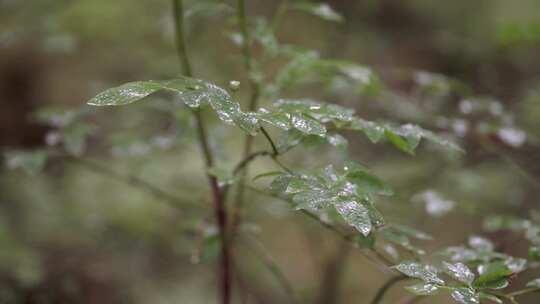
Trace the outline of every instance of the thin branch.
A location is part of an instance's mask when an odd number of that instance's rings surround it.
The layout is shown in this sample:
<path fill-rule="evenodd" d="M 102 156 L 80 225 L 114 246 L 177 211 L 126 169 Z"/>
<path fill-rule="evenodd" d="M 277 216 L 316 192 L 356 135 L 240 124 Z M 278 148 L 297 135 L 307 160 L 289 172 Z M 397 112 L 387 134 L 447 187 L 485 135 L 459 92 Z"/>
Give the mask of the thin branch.
<path fill-rule="evenodd" d="M 278 150 L 274 142 L 267 131 L 266 131 L 264 127 L 259 128 L 269 143 L 272 149 L 273 153 L 274 156 L 278 156 L 279 154 Z"/>
<path fill-rule="evenodd" d="M 251 49 L 251 38 L 249 34 L 245 2 L 244 0 L 237 0 L 237 15 L 239 26 L 243 39 L 242 48 L 245 65 L 246 70 L 248 74 L 248 78 L 250 89 L 250 97 L 248 105 L 248 110 L 252 112 L 256 110 L 261 91 L 260 84 L 253 79 L 254 70 L 253 57 Z M 236 194 L 234 211 L 231 223 L 232 221 L 232 236 L 234 237 L 236 227 L 241 220 L 242 213 L 244 202 L 244 193 L 245 191 L 244 184 L 247 174 L 247 163 L 246 166 L 240 171 L 239 186 Z M 248 134 L 245 139 L 243 155 L 243 160 L 251 154 L 254 138 Z"/>
<path fill-rule="evenodd" d="M 316 302 L 320 304 L 335 303 L 339 302 L 339 290 L 343 277 L 343 273 L 352 248 L 348 243 L 342 242 L 341 245 L 336 254 L 330 258 L 330 261 L 326 265 L 319 288 L 320 292 L 318 299 Z"/>
<path fill-rule="evenodd" d="M 192 71 L 185 43 L 184 34 L 184 23 L 183 21 L 184 17 L 183 0 L 173 0 L 173 12 L 176 29 L 175 33 L 176 37 L 177 54 L 182 64 L 183 74 L 187 76 L 192 76 Z"/>
<path fill-rule="evenodd" d="M 233 170 L 233 175 L 235 175 L 242 171 L 242 170 L 254 160 L 259 157 L 266 156 L 270 156 L 271 154 L 270 152 L 266 151 L 259 151 L 251 154 L 237 164 Z"/>
<path fill-rule="evenodd" d="M 279 6 L 278 7 L 270 25 L 270 28 L 274 31 L 275 31 L 281 22 L 284 16 L 288 9 L 289 0 L 282 0 Z"/>
<path fill-rule="evenodd" d="M 383 298 L 390 289 L 396 284 L 404 280 L 406 280 L 410 278 L 402 275 L 390 278 L 377 292 L 375 296 L 371 302 L 369 303 L 374 304 L 379 304 L 381 303 Z"/>
<path fill-rule="evenodd" d="M 215 216 L 218 223 L 221 245 L 221 278 L 220 282 L 221 294 L 221 304 L 227 304 L 231 303 L 232 283 L 233 279 L 231 263 L 232 258 L 227 234 L 228 222 L 226 208 L 224 200 L 218 184 L 217 178 L 207 174 L 213 197 Z M 183 71 L 186 76 L 192 76 L 192 72 L 186 48 L 184 32 L 184 13 L 182 0 L 173 0 L 174 18 L 176 26 L 176 35 L 177 51 L 179 59 L 182 63 Z M 199 140 L 200 145 L 204 155 L 206 169 L 213 167 L 214 163 L 212 152 L 209 145 L 205 127 L 200 110 L 196 109 L 194 112 Z"/>
<path fill-rule="evenodd" d="M 519 291 L 512 292 L 506 295 L 506 296 L 510 297 L 514 297 L 530 293 L 536 292 L 540 292 L 540 288 L 534 287 L 536 288 L 528 288 L 521 290 L 517 290 Z"/>
<path fill-rule="evenodd" d="M 72 156 L 64 155 L 63 157 L 80 166 L 94 172 L 111 178 L 111 179 L 119 181 L 133 187 L 144 191 L 168 203 L 179 210 L 193 209 L 202 210 L 200 206 L 192 204 L 186 204 L 184 199 L 180 197 L 171 194 L 148 182 L 136 176 L 123 174 L 93 161 Z"/>
<path fill-rule="evenodd" d="M 293 285 L 281 270 L 276 262 L 269 252 L 265 247 L 259 240 L 252 236 L 246 234 L 246 239 L 250 239 L 250 242 L 245 242 L 249 249 L 251 249 L 256 257 L 260 259 L 263 264 L 267 267 L 270 272 L 276 279 L 287 294 L 292 303 L 299 303 L 296 294 L 294 290 Z"/>
<path fill-rule="evenodd" d="M 309 211 L 305 210 L 300 210 L 304 215 L 313 220 L 328 230 L 334 233 L 338 236 L 345 241 L 350 243 L 354 248 L 356 245 L 354 239 L 354 235 L 346 233 L 341 229 L 325 221 L 321 220 L 319 216 Z M 382 254 L 381 254 L 375 249 L 369 249 L 368 251 L 374 254 L 377 259 L 374 259 L 369 255 L 362 251 L 359 251 L 363 256 L 376 265 L 382 270 L 387 269 L 395 264 L 386 259 L 387 258 L 381 259 Z M 246 185 L 246 188 L 256 193 L 277 199 L 285 202 L 291 205 L 291 202 L 285 199 L 267 192 L 248 185 Z"/>

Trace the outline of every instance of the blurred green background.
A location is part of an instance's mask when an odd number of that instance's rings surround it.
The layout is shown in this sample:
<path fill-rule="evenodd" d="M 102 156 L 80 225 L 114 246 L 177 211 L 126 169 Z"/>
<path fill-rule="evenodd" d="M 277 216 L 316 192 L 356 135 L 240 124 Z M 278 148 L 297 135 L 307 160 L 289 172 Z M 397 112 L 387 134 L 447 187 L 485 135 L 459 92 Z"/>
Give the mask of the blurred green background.
<path fill-rule="evenodd" d="M 143 178 L 184 199 L 193 212 L 181 213 L 141 189 L 95 172 L 75 162 L 56 160 L 48 162 L 44 171 L 33 175 L 9 170 L 9 163 L 0 170 L 0 303 L 216 303 L 215 244 L 204 238 L 215 230 L 199 149 L 194 141 L 189 112 L 171 109 L 164 96 L 151 97 L 153 102 L 112 109 L 84 108 L 85 101 L 103 89 L 133 80 L 170 78 L 179 75 L 170 0 L 0 0 L 0 150 L 38 149 L 53 141 L 49 126 L 42 124 L 35 111 L 74 110 L 67 115 L 81 115 L 92 128 L 80 131 L 88 135 L 72 149 L 84 149 L 90 159 L 110 169 Z M 464 155 L 446 154 L 424 145 L 413 158 L 384 144 L 374 145 L 360 135 L 348 135 L 350 156 L 366 164 L 393 187 L 397 194 L 379 203 L 387 219 L 431 232 L 437 240 L 420 244 L 429 251 L 464 243 L 470 233 L 488 236 L 502 252 L 522 257 L 528 248 L 519 235 L 504 232 L 488 234 L 482 230 L 482 220 L 487 215 L 506 213 L 526 218 L 538 217 L 540 188 L 540 2 L 536 0 L 441 0 L 328 0 L 330 6 L 345 17 L 345 23 L 332 23 L 298 12 L 287 13 L 276 35 L 283 42 L 319 51 L 322 57 L 347 59 L 370 66 L 387 86 L 379 97 L 334 92 L 311 86 L 284 93 L 289 97 L 310 97 L 353 107 L 361 117 L 415 123 L 452 136 L 468 152 Z M 278 201 L 250 193 L 247 229 L 261 241 L 306 303 L 368 303 L 388 276 L 358 253 L 343 248 L 339 239 Z M 237 31 L 231 11 L 192 12 L 188 19 L 188 49 L 197 77 L 223 85 L 232 80 L 247 82 L 240 51 L 230 38 Z M 288 303 L 286 295 L 254 253 L 240 246 L 236 255 L 238 303 Z M 211 142 L 224 164 L 234 164 L 239 158 L 243 136 L 235 128 L 223 126 L 209 113 Z M 342 157 L 328 147 L 296 150 L 283 161 L 299 168 L 319 167 Z M 250 18 L 272 16 L 279 1 L 248 1 Z M 398 287 L 390 293 L 386 303 L 398 303 L 406 293 Z M 448 212 L 433 200 L 433 193 L 456 206 Z M 520 286 L 540 273 L 531 270 L 515 283 Z M 456 82 L 465 99 L 447 87 L 449 79 Z M 520 303 L 540 303 L 539 295 L 528 295 Z M 273 165 L 262 160 L 254 163 L 257 172 Z M 446 295 L 439 296 L 435 303 L 450 303 Z M 267 70 L 272 74 L 282 62 L 274 62 Z M 241 89 L 237 97 L 244 102 L 248 93 Z M 49 120 L 70 119 L 50 113 Z M 206 1 L 187 2 L 188 9 Z"/>

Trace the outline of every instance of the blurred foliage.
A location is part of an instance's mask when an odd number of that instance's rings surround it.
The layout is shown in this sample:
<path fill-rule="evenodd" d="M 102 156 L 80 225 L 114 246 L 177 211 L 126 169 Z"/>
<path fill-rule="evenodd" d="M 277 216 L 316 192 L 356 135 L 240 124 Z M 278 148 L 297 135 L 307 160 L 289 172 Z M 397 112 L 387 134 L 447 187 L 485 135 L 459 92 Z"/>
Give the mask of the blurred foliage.
<path fill-rule="evenodd" d="M 380 197 L 376 205 L 390 225 L 381 230 L 376 240 L 360 238 L 354 240 L 360 248 L 380 247 L 389 260 L 397 261 L 446 248 L 452 264 L 442 268 L 454 281 L 469 284 L 470 274 L 456 263 L 472 262 L 458 257 L 474 255 L 473 262 L 498 263 L 490 258 L 496 254 L 537 260 L 538 195 L 540 191 L 540 30 L 540 3 L 535 0 L 430 1 L 426 0 L 402 1 L 383 0 L 310 2 L 286 13 L 273 33 L 267 20 L 278 9 L 279 1 L 248 1 L 257 57 L 263 58 L 256 75 L 246 75 L 243 67 L 233 2 L 187 1 L 189 54 L 199 77 L 226 88 L 231 80 L 240 81 L 234 100 L 247 101 L 250 78 L 265 84 L 261 106 L 275 114 L 258 113 L 259 120 L 278 127 L 269 131 L 274 138 L 280 133 L 281 113 L 305 118 L 322 133 L 319 124 L 336 118 L 286 104 L 302 95 L 352 109 L 363 121 L 344 125 L 341 138 L 329 129 L 324 144 L 316 137 L 289 131 L 279 140 L 290 153 L 281 160 L 298 168 L 321 170 L 329 163 L 341 164 L 346 157 L 369 166 L 369 171 L 385 181 L 371 180 L 371 190 L 391 188 L 396 195 Z M 112 110 L 79 107 L 88 99 L 107 88 L 138 79 L 174 79 L 179 76 L 170 1 L 40 0 L 28 1 L 0 0 L 0 131 L 0 145 L 5 161 L 0 176 L 0 299 L 6 303 L 207 303 L 215 301 L 215 265 L 219 244 L 194 133 L 192 117 L 186 108 L 170 102 L 167 93 L 152 94 L 146 102 Z M 337 238 L 308 219 L 303 219 L 278 200 L 250 192 L 243 231 L 259 240 L 295 288 L 303 303 L 320 303 L 338 259 L 347 261 L 334 303 L 368 303 L 387 277 L 360 254 L 344 253 Z M 269 303 L 288 303 L 287 294 L 252 250 L 238 250 L 238 294 L 251 304 L 262 298 Z M 209 124 L 210 143 L 224 168 L 213 169 L 216 176 L 234 167 L 241 153 L 242 131 L 220 124 L 218 115 L 204 113 Z M 459 142 L 466 153 L 446 153 L 432 143 L 417 146 L 418 136 L 407 136 L 401 126 L 406 123 L 418 124 Z M 434 274 L 423 267 L 442 258 L 428 254 L 425 264 L 405 264 L 423 273 L 413 291 L 426 293 Z M 189 206 L 187 214 L 164 202 L 163 196 L 138 184 L 133 176 L 174 195 L 166 200 Z M 523 286 L 539 276 L 534 261 L 512 285 Z M 262 159 L 254 161 L 249 172 L 258 173 L 277 169 L 271 161 Z M 478 253 L 468 235 L 481 235 L 493 246 Z M 386 145 L 369 144 L 380 136 L 405 151 L 416 150 L 414 159 Z M 496 279 L 508 280 L 508 267 L 492 264 Z M 404 297 L 398 287 L 387 295 L 386 302 L 395 303 Z M 429 232 L 434 240 L 402 228 L 401 223 Z M 520 303 L 538 303 L 538 293 L 520 297 Z M 260 188 L 267 187 L 271 178 L 258 178 L 252 182 Z M 335 211 L 329 211 L 322 219 L 340 221 Z M 437 303 L 453 303 L 447 295 L 434 298 Z M 456 288 L 454 297 L 468 297 L 467 290 Z M 36 131 L 42 135 L 39 142 L 28 141 Z M 88 163 L 72 160 L 80 155 L 88 155 Z M 266 147 L 264 140 L 256 140 L 256 148 Z M 295 149 L 301 136 L 305 147 Z M 285 100 L 275 105 L 271 102 L 279 97 Z M 353 133 L 354 129 L 366 133 L 365 137 Z M 466 274 L 456 277 L 454 268 Z"/>

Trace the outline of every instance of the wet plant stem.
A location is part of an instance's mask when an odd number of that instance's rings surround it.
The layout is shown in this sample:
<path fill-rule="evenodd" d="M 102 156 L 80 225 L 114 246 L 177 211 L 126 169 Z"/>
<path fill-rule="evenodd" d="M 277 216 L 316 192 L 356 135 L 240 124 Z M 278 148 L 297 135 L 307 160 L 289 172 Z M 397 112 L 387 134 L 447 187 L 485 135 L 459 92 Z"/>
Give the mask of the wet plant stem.
<path fill-rule="evenodd" d="M 228 230 L 228 219 L 224 197 L 221 191 L 216 176 L 207 175 L 211 190 L 214 209 L 216 220 L 218 225 L 221 242 L 220 265 L 220 304 L 230 304 L 231 300 L 233 276 L 232 271 L 232 258 L 227 230 Z M 182 71 L 185 76 L 192 77 L 193 75 L 185 43 L 184 28 L 184 12 L 182 0 L 173 0 L 173 13 L 176 27 L 176 41 L 178 57 L 182 64 Z M 200 108 L 193 111 L 195 118 L 197 133 L 202 152 L 203 152 L 206 171 L 210 168 L 214 166 L 214 158 L 208 142 L 208 138 Z"/>
<path fill-rule="evenodd" d="M 391 278 L 380 288 L 379 289 L 376 294 L 372 301 L 369 303 L 374 304 L 378 304 L 382 303 L 382 301 L 387 292 L 395 285 L 401 281 L 409 279 L 408 277 L 401 275 L 400 276 L 396 276 Z"/>
<path fill-rule="evenodd" d="M 254 62 L 251 47 L 251 38 L 249 34 L 245 0 L 237 0 L 237 17 L 241 34 L 243 38 L 242 49 L 244 60 L 245 68 L 248 74 L 248 79 L 250 94 L 248 106 L 248 111 L 252 112 L 256 110 L 260 96 L 261 86 L 253 77 L 255 73 Z M 239 185 L 236 194 L 234 208 L 231 221 L 232 223 L 232 229 L 231 234 L 234 238 L 235 231 L 241 221 L 242 213 L 244 202 L 245 188 L 244 186 L 246 177 L 248 173 L 248 167 L 247 165 L 239 171 Z M 253 136 L 246 135 L 243 151 L 242 159 L 246 159 L 252 153 L 253 143 Z"/>

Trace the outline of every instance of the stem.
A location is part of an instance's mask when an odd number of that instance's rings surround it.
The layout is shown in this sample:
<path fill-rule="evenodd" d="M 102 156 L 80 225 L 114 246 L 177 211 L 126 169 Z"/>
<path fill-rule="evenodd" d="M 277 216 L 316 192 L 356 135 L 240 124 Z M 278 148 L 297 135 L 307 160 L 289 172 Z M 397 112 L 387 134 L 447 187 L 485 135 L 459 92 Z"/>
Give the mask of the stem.
<path fill-rule="evenodd" d="M 224 198 L 219 188 L 217 178 L 207 174 L 212 194 L 214 206 L 215 216 L 218 224 L 221 243 L 221 275 L 220 279 L 221 301 L 222 304 L 229 304 L 231 301 L 232 285 L 233 277 L 231 264 L 232 258 L 227 232 L 228 223 L 225 203 Z M 182 62 L 183 72 L 186 76 L 192 77 L 192 72 L 191 67 L 187 53 L 184 34 L 184 13 L 182 0 L 173 0 L 174 17 L 176 26 L 176 37 L 177 51 L 179 59 Z M 214 164 L 212 152 L 209 145 L 204 122 L 200 110 L 198 109 L 194 111 L 199 142 L 204 155 L 205 165 L 206 169 L 211 168 Z"/>
<path fill-rule="evenodd" d="M 521 290 L 516 291 L 508 294 L 506 296 L 510 297 L 514 297 L 530 293 L 535 292 L 540 292 L 540 288 L 536 288 L 536 287 L 534 288 L 528 288 Z"/>
<path fill-rule="evenodd" d="M 247 247 L 252 250 L 256 257 L 260 258 L 262 263 L 267 267 L 270 272 L 276 279 L 285 291 L 292 303 L 298 303 L 297 297 L 292 284 L 281 270 L 276 262 L 265 246 L 257 239 L 247 234 L 247 238 L 249 238 L 254 245 Z M 250 245 L 248 242 L 246 245 Z"/>
<path fill-rule="evenodd" d="M 182 198 L 173 195 L 146 181 L 136 176 L 122 174 L 98 163 L 88 160 L 71 156 L 64 156 L 69 160 L 76 164 L 94 172 L 111 178 L 111 179 L 123 182 L 128 185 L 141 190 L 145 191 L 158 198 L 169 203 L 173 206 L 179 209 L 200 209 L 200 206 L 187 204 Z"/>
<path fill-rule="evenodd" d="M 176 39 L 176 43 L 178 56 L 182 64 L 183 74 L 187 76 L 192 76 L 192 71 L 186 48 L 184 36 L 184 17 L 183 0 L 173 0 L 173 12 L 176 29 L 175 31 Z"/>
<path fill-rule="evenodd" d="M 251 94 L 248 106 L 248 110 L 252 112 L 255 111 L 257 106 L 260 95 L 260 86 L 252 77 L 254 72 L 253 59 L 251 48 L 251 38 L 249 34 L 246 13 L 245 0 L 237 0 L 237 16 L 241 33 L 243 38 L 242 48 L 245 66 L 247 71 Z M 244 197 L 245 189 L 244 185 L 247 174 L 247 163 L 246 166 L 239 171 L 240 174 L 238 191 L 236 195 L 234 211 L 232 219 L 232 231 L 231 235 L 234 237 L 236 228 L 241 221 L 241 215 L 244 203 Z M 253 140 L 253 136 L 247 135 L 245 139 L 242 159 L 246 159 L 252 152 Z"/>
<path fill-rule="evenodd" d="M 339 290 L 343 277 L 343 273 L 351 250 L 351 246 L 343 241 L 336 255 L 331 257 L 328 263 L 325 268 L 324 274 L 319 287 L 320 293 L 318 300 L 316 303 L 320 304 L 335 303 L 339 303 Z"/>
<path fill-rule="evenodd" d="M 381 303 L 383 298 L 388 291 L 396 284 L 404 280 L 409 279 L 408 277 L 404 276 L 398 276 L 396 277 L 390 278 L 377 292 L 374 298 L 370 303 L 373 304 L 377 304 Z"/>
<path fill-rule="evenodd" d="M 273 156 L 278 156 L 279 154 L 278 150 L 274 142 L 267 131 L 266 131 L 264 127 L 259 128 L 271 146 L 273 152 Z"/>
<path fill-rule="evenodd" d="M 278 7 L 270 26 L 270 28 L 274 31 L 276 30 L 284 16 L 287 11 L 289 2 L 288 0 L 282 0 L 279 6 Z"/>

